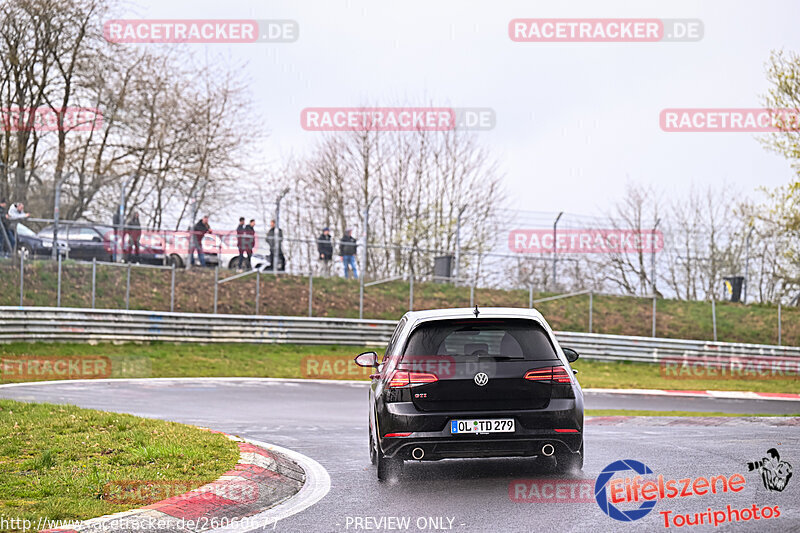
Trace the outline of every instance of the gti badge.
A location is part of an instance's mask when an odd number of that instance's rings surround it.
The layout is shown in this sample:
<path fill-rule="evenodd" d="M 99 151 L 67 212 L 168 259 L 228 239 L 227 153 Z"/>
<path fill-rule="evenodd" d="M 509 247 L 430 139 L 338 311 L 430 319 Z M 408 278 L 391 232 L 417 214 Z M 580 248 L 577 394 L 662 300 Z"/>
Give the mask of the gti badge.
<path fill-rule="evenodd" d="M 479 386 L 484 386 L 487 384 L 489 379 L 487 374 L 482 372 L 478 372 L 474 377 L 474 382 Z"/>

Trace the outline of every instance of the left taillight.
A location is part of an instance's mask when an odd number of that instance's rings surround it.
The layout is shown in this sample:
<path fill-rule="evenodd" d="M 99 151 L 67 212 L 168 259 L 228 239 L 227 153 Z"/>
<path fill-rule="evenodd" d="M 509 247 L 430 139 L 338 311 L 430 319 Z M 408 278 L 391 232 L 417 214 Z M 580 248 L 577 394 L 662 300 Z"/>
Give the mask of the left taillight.
<path fill-rule="evenodd" d="M 570 377 L 566 368 L 562 366 L 554 366 L 552 367 L 548 367 L 540 368 L 528 371 L 524 376 L 524 379 L 537 382 L 550 381 L 557 383 L 570 383 Z"/>
<path fill-rule="evenodd" d="M 412 372 L 397 370 L 393 374 L 388 383 L 388 388 L 395 388 L 410 387 L 433 383 L 439 380 L 435 374 L 430 373 Z"/>

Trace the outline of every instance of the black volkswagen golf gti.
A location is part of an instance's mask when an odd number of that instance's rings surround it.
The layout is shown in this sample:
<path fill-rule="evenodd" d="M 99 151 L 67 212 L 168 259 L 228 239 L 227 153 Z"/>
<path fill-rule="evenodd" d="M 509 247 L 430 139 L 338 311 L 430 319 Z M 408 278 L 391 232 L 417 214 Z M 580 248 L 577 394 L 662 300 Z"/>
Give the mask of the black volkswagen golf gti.
<path fill-rule="evenodd" d="M 559 346 L 549 325 L 537 311 L 528 309 L 476 308 L 408 312 L 400 321 L 380 362 L 376 352 L 361 353 L 356 359 L 358 366 L 375 367 L 369 395 L 369 446 L 372 463 L 377 465 L 378 480 L 384 480 L 398 473 L 406 459 L 422 461 L 451 458 L 500 457 L 547 457 L 560 471 L 577 471 L 583 467 L 583 394 L 569 363 L 577 360 L 578 352 Z"/>

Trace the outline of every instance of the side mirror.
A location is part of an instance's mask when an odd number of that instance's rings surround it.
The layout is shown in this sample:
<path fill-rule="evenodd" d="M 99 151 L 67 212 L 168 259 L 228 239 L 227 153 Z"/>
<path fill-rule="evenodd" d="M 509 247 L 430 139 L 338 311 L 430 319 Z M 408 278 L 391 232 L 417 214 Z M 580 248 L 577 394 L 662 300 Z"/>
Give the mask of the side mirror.
<path fill-rule="evenodd" d="M 377 367 L 378 361 L 378 357 L 377 352 L 371 351 L 359 354 L 355 359 L 355 363 L 359 366 L 364 367 Z"/>
<path fill-rule="evenodd" d="M 562 347 L 564 354 L 569 362 L 572 363 L 576 361 L 579 357 L 579 356 L 578 352 L 573 349 L 564 347 Z"/>

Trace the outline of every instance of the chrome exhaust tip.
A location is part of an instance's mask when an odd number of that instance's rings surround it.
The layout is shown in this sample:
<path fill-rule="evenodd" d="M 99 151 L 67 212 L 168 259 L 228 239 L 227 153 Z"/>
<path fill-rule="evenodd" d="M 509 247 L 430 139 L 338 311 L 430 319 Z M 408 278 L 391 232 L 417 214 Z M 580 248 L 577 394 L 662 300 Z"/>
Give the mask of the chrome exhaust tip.
<path fill-rule="evenodd" d="M 422 448 L 418 447 L 412 450 L 411 454 L 413 459 L 417 460 L 421 460 L 424 456 L 424 451 Z"/>
<path fill-rule="evenodd" d="M 547 443 L 542 446 L 542 451 L 543 455 L 549 457 L 553 455 L 555 450 L 553 445 L 549 443 Z"/>

